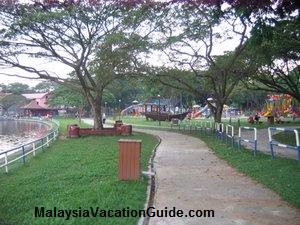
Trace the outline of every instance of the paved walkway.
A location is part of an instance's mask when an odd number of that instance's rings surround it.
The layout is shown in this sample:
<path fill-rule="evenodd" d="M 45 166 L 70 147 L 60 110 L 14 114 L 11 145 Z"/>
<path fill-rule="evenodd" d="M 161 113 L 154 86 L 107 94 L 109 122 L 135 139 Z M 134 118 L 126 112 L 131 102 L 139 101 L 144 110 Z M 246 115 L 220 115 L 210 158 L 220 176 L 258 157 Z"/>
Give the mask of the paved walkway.
<path fill-rule="evenodd" d="M 271 154 L 269 145 L 268 130 L 269 129 L 258 129 L 257 132 L 257 149 L 260 151 L 267 152 L 265 153 Z M 275 156 L 276 158 L 276 155 L 283 157 L 287 157 L 290 158 L 298 160 L 297 159 L 297 151 L 292 149 L 283 148 L 283 147 L 274 146 Z M 253 139 L 254 133 L 253 135 L 253 131 L 243 131 L 242 134 L 246 139 Z M 253 148 L 253 143 L 252 145 L 249 143 L 245 143 L 244 145 L 251 149 Z M 276 131 L 272 134 L 278 133 L 281 131 Z M 294 127 L 288 127 L 291 128 L 296 128 Z"/>
<path fill-rule="evenodd" d="M 172 208 L 182 209 L 186 211 L 192 209 L 211 209 L 215 210 L 215 218 L 150 218 L 150 225 L 163 225 L 167 224 L 174 225 L 188 224 L 202 225 L 229 225 L 233 224 L 252 225 L 281 225 L 285 224 L 296 225 L 300 224 L 300 211 L 290 207 L 273 192 L 240 173 L 230 166 L 224 161 L 215 156 L 213 152 L 203 142 L 196 138 L 171 132 L 136 129 L 136 130 L 159 136 L 162 141 L 156 152 L 155 163 L 157 178 L 154 205 L 157 209 Z"/>
<path fill-rule="evenodd" d="M 213 152 L 199 139 L 181 134 L 164 131 L 140 129 L 135 130 L 159 136 L 162 141 L 157 150 L 155 159 L 156 179 L 156 192 L 154 202 L 154 208 L 159 209 L 171 208 L 181 209 L 186 212 L 191 209 L 198 210 L 211 209 L 215 211 L 215 218 L 150 218 L 150 225 L 237 225 L 300 225 L 300 214 L 299 210 L 292 208 L 280 199 L 278 195 L 242 174 L 237 171 L 222 160 L 215 156 Z"/>

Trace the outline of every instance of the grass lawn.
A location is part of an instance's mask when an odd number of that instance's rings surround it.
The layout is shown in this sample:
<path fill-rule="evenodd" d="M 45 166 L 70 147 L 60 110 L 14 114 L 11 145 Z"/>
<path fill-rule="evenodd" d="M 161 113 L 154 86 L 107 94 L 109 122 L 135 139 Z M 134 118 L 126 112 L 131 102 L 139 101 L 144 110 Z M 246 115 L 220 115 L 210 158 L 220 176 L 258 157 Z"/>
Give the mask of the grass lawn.
<path fill-rule="evenodd" d="M 122 115 L 121 119 L 123 122 L 123 123 L 136 125 L 145 126 L 154 126 L 159 127 L 159 123 L 158 121 L 154 121 L 150 119 L 149 120 L 145 120 L 147 119 L 143 117 L 123 116 Z M 161 121 L 161 127 L 170 127 L 170 122 L 166 121 Z M 113 120 L 113 118 L 108 118 L 109 120 Z"/>
<path fill-rule="evenodd" d="M 138 218 L 129 217 L 125 218 L 102 218 L 98 217 L 92 218 L 78 218 L 71 217 L 68 221 L 64 218 L 34 218 L 34 207 L 44 207 L 51 210 L 55 207 L 62 209 L 88 209 L 91 207 L 103 209 L 111 209 L 115 210 L 129 207 L 131 209 L 142 209 L 146 200 L 147 178 L 143 177 L 138 181 L 122 182 L 117 180 L 118 147 L 116 142 L 122 137 L 102 137 L 96 136 L 82 137 L 78 139 L 70 139 L 65 137 L 66 125 L 77 121 L 68 119 L 60 120 L 61 130 L 62 133 L 59 140 L 54 143 L 43 152 L 39 152 L 34 159 L 30 158 L 25 165 L 13 166 L 6 175 L 3 169 L 0 174 L 0 224 L 18 225 L 69 224 L 137 224 Z M 149 158 L 154 147 L 157 143 L 156 138 L 150 135 L 138 133 L 134 133 L 134 135 L 127 138 L 142 140 L 142 157 L 141 161 L 142 169 L 146 171 Z"/>
<path fill-rule="evenodd" d="M 293 146 L 296 146 L 296 140 L 295 133 L 293 132 L 279 132 L 281 133 L 274 134 L 273 137 L 275 140 L 281 143 Z M 299 134 L 300 133 L 300 129 L 298 129 Z"/>
<path fill-rule="evenodd" d="M 296 160 L 282 158 L 278 158 L 274 160 L 271 159 L 270 155 L 259 153 L 255 158 L 250 151 L 243 148 L 241 150 L 237 150 L 237 148 L 233 148 L 222 141 L 216 140 L 215 136 L 202 134 L 198 132 L 192 135 L 201 139 L 215 152 L 217 156 L 225 160 L 240 171 L 244 173 L 277 193 L 286 201 L 298 208 L 300 208 L 300 166 Z"/>
<path fill-rule="evenodd" d="M 234 126 L 235 128 L 236 133 L 238 132 L 238 128 L 239 124 L 242 126 L 255 127 L 259 129 L 267 128 L 271 126 L 281 127 L 296 126 L 300 126 L 300 120 L 293 121 L 291 118 L 285 118 L 285 123 L 279 124 L 273 124 L 273 125 L 268 123 L 266 118 L 261 119 L 262 123 L 258 124 L 254 124 L 252 125 L 248 123 L 247 118 L 241 118 L 239 123 L 237 118 L 232 118 L 231 121 L 227 118 L 223 118 L 223 122 L 226 126 L 226 124 L 230 124 Z M 171 123 L 167 121 L 161 121 L 161 125 L 159 125 L 158 121 L 154 121 L 150 119 L 146 120 L 147 119 L 142 117 L 122 116 L 121 119 L 124 123 L 135 125 L 143 126 L 148 127 L 146 126 L 165 129 L 167 128 L 171 128 Z M 192 119 L 191 122 L 198 122 L 203 120 L 206 121 L 212 121 L 212 118 L 203 118 L 199 119 Z M 108 118 L 109 120 L 113 120 L 112 118 Z"/>

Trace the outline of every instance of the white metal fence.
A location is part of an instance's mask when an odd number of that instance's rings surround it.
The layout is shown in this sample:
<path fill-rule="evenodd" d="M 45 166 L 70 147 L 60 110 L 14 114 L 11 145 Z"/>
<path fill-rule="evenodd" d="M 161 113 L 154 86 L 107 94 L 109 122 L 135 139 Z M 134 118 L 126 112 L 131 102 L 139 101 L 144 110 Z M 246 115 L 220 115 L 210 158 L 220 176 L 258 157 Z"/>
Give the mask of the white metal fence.
<path fill-rule="evenodd" d="M 50 126 L 50 129 L 44 137 L 43 135 L 43 137 L 30 142 L 25 143 L 19 146 L 17 146 L 11 149 L 3 151 L 0 152 L 0 168 L 5 168 L 6 173 L 8 173 L 9 165 L 10 165 L 18 160 L 21 160 L 23 164 L 24 163 L 26 162 L 26 157 L 31 154 L 35 156 L 38 150 L 43 150 L 50 145 L 50 143 L 57 139 L 59 127 L 59 122 L 55 120 L 49 121 L 44 121 L 32 119 L 22 119 L 22 120 L 30 122 L 37 122 L 44 123 Z"/>

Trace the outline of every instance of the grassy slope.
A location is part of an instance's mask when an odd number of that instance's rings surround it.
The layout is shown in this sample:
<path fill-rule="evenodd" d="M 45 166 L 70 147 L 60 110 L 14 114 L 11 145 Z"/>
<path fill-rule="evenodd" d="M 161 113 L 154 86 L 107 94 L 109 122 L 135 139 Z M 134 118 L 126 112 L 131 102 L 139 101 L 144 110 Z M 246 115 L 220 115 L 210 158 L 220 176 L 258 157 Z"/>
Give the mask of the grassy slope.
<path fill-rule="evenodd" d="M 117 141 L 120 137 L 95 137 L 90 136 L 77 139 L 67 139 L 59 140 L 52 145 L 44 153 L 40 153 L 23 166 L 18 166 L 11 169 L 9 175 L 2 173 L 0 175 L 0 224 L 9 224 L 13 225 L 22 224 L 119 224 L 135 224 L 139 218 L 74 218 L 67 221 L 60 218 L 34 218 L 33 214 L 35 206 L 50 208 L 56 207 L 64 209 L 73 209 L 95 207 L 99 207 L 103 209 L 121 209 L 128 206 L 132 209 L 138 209 L 143 208 L 146 197 L 147 179 L 143 177 L 138 182 L 119 182 L 117 179 L 117 160 L 118 156 Z M 135 134 L 129 138 L 142 139 L 142 168 L 146 169 L 150 155 L 157 141 L 153 136 L 142 134 Z M 66 131 L 66 124 L 75 122 L 71 120 L 61 120 L 62 132 Z"/>

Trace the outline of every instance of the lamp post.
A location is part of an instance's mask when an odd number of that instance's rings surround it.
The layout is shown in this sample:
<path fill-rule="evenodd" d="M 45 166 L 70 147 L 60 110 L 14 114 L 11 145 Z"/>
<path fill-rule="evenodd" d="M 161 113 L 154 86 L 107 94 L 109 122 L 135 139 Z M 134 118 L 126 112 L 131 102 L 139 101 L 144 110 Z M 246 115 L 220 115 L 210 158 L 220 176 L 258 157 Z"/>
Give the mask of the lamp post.
<path fill-rule="evenodd" d="M 104 112 L 106 116 L 108 116 L 107 113 L 107 102 L 103 103 L 105 104 Z"/>
<path fill-rule="evenodd" d="M 157 94 L 158 102 L 158 115 L 159 127 L 161 125 L 160 116 L 160 97 L 162 96 L 158 95 Z"/>
<path fill-rule="evenodd" d="M 119 99 L 119 119 L 120 121 L 121 111 L 121 99 Z"/>

